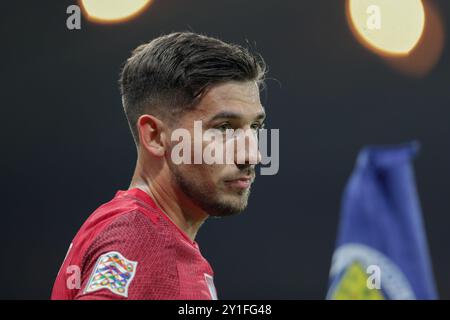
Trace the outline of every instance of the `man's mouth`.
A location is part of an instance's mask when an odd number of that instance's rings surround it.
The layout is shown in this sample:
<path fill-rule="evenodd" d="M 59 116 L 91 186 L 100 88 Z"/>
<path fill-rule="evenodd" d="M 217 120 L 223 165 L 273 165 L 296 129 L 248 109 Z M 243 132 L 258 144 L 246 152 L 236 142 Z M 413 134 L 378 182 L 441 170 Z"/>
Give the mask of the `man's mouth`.
<path fill-rule="evenodd" d="M 241 176 L 241 177 L 234 179 L 229 180 L 225 180 L 225 183 L 230 186 L 239 189 L 248 189 L 251 185 L 254 179 L 254 177 L 252 176 Z"/>

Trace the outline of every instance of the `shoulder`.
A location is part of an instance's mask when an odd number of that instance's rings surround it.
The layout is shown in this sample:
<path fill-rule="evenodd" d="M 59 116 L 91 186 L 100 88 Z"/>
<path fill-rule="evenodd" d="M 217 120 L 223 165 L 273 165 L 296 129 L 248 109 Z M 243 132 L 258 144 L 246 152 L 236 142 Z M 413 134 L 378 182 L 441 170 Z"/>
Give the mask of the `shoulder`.
<path fill-rule="evenodd" d="M 137 260 L 149 255 L 155 255 L 169 247 L 172 240 L 170 232 L 160 223 L 154 221 L 141 211 L 136 210 L 130 212 L 124 213 L 110 220 L 92 239 L 88 245 L 83 256 L 82 265 L 82 269 L 89 268 L 89 263 L 98 256 L 109 251 L 117 251 L 127 255 L 127 258 Z"/>
<path fill-rule="evenodd" d="M 133 211 L 118 216 L 113 220 L 98 233 L 89 245 L 83 256 L 81 266 L 82 286 L 78 298 L 89 298 L 107 295 L 111 297 L 122 297 L 143 298 L 152 296 L 152 292 L 160 286 L 173 287 L 170 293 L 177 291 L 177 276 L 176 255 L 173 243 L 174 240 L 169 230 L 157 223 L 156 224 L 143 213 L 139 211 Z"/>

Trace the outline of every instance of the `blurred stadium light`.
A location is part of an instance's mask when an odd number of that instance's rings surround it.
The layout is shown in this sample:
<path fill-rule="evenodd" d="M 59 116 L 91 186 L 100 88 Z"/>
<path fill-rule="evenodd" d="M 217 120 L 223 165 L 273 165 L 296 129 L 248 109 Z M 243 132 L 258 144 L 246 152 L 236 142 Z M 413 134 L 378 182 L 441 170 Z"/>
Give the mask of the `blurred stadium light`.
<path fill-rule="evenodd" d="M 127 1 L 119 0 L 80 0 L 80 4 L 87 19 L 94 22 L 105 23 L 118 23 L 127 21 L 137 16 L 150 6 L 153 0 L 125 0 Z"/>
<path fill-rule="evenodd" d="M 347 20 L 352 32 L 361 44 L 384 59 L 391 67 L 405 74 L 420 77 L 430 72 L 439 59 L 442 53 L 444 40 L 443 22 L 438 9 L 433 1 L 409 0 L 399 0 L 395 1 L 385 0 L 347 0 L 346 5 Z"/>

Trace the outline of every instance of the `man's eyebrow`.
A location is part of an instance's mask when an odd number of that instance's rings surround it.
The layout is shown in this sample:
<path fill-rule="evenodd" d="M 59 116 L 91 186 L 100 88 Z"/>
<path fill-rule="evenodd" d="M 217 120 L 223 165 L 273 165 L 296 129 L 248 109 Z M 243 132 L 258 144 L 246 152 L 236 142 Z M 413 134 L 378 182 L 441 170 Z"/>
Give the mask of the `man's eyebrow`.
<path fill-rule="evenodd" d="M 238 119 L 243 118 L 243 115 L 240 113 L 233 112 L 227 111 L 222 112 L 218 113 L 211 118 L 210 117 L 209 122 L 220 119 Z M 258 113 L 255 118 L 255 120 L 264 120 L 266 116 L 265 111 Z"/>
<path fill-rule="evenodd" d="M 259 120 L 264 121 L 266 117 L 266 113 L 264 111 L 257 114 L 259 115 L 256 116 L 256 120 Z"/>
<path fill-rule="evenodd" d="M 237 119 L 242 117 L 242 114 L 233 112 L 225 111 L 224 112 L 220 112 L 213 116 L 213 117 L 209 119 L 209 121 L 213 121 L 219 119 Z"/>
<path fill-rule="evenodd" d="M 266 116 L 265 107 L 263 106 L 261 106 L 263 111 L 259 113 L 258 114 L 256 118 L 256 120 L 261 120 L 263 122 L 265 120 Z"/>

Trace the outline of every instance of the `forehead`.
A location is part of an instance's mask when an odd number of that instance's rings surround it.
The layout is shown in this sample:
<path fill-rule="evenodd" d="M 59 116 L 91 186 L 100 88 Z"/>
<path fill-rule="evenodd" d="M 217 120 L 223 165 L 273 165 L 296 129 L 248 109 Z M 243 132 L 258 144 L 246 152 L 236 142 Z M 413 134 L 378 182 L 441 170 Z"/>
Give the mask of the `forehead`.
<path fill-rule="evenodd" d="M 264 111 L 260 101 L 259 87 L 256 82 L 252 81 L 246 82 L 229 82 L 217 85 L 208 90 L 195 110 L 196 110 L 197 116 L 206 117 L 213 115 L 219 112 L 224 112 L 224 111 L 242 114 L 243 117 L 251 117 Z"/>

